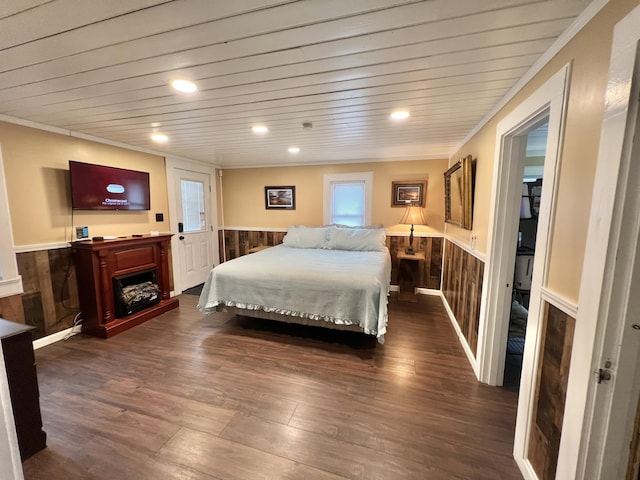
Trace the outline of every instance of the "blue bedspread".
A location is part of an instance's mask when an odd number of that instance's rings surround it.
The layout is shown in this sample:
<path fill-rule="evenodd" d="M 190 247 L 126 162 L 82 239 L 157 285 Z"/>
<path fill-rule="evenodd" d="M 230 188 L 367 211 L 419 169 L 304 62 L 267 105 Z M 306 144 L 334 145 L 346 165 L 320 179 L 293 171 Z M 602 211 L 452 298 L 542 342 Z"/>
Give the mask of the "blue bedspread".
<path fill-rule="evenodd" d="M 270 312 L 337 324 L 358 325 L 364 333 L 375 335 L 379 342 L 383 344 L 387 321 L 387 303 L 390 284 L 391 262 L 388 250 L 375 252 L 293 248 L 280 245 L 252 254 L 243 256 L 220 264 L 211 271 L 200 296 L 198 307 L 203 313 L 211 313 L 220 305 Z"/>

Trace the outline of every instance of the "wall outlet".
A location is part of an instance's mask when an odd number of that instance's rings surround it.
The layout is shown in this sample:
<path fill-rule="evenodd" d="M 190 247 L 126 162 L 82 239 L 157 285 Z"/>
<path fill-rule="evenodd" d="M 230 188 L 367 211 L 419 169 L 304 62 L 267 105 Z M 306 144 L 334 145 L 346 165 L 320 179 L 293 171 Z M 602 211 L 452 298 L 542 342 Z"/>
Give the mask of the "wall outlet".
<path fill-rule="evenodd" d="M 155 216 L 157 222 L 160 222 L 164 221 L 164 214 L 162 213 L 156 213 Z"/>
<path fill-rule="evenodd" d="M 477 237 L 476 235 L 471 235 L 471 249 L 474 250 L 476 249 L 476 245 Z"/>

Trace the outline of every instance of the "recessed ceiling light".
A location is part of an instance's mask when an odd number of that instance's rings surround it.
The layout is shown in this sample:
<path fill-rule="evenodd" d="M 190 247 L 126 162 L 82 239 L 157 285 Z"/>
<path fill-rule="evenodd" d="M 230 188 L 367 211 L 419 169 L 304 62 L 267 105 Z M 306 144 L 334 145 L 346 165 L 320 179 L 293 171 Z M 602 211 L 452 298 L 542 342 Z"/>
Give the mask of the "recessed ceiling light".
<path fill-rule="evenodd" d="M 301 150 L 297 147 L 289 147 L 288 149 L 289 153 L 294 154 L 300 153 L 298 152 Z"/>
<path fill-rule="evenodd" d="M 402 120 L 408 118 L 410 114 L 409 113 L 408 111 L 398 110 L 400 111 L 395 111 L 391 114 L 391 118 L 395 120 Z"/>
<path fill-rule="evenodd" d="M 257 125 L 252 127 L 252 131 L 257 134 L 263 134 L 267 133 L 269 129 L 266 126 L 262 125 Z"/>
<path fill-rule="evenodd" d="M 177 90 L 182 92 L 189 93 L 195 92 L 197 90 L 197 86 L 192 81 L 182 79 L 178 79 L 171 82 L 172 87 Z"/>
<path fill-rule="evenodd" d="M 155 133 L 157 134 L 152 134 L 151 137 L 154 142 L 160 143 L 164 143 L 168 141 L 168 136 L 164 134 L 163 134 Z"/>

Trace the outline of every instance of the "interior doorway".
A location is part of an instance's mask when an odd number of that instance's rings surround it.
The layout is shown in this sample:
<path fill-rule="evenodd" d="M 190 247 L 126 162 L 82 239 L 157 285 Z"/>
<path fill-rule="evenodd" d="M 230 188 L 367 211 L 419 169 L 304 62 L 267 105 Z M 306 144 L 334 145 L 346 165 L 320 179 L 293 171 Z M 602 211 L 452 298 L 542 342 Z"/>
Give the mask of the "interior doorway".
<path fill-rule="evenodd" d="M 528 445 L 532 430 L 531 419 L 536 405 L 535 390 L 544 318 L 544 306 L 554 294 L 546 289 L 550 249 L 550 233 L 555 210 L 557 183 L 571 65 L 566 65 L 550 78 L 502 119 L 496 127 L 496 141 L 487 243 L 488 260 L 484 271 L 478 342 L 479 380 L 492 385 L 503 385 L 509 324 L 508 314 L 512 298 L 519 227 L 519 214 L 522 198 L 526 148 L 528 134 L 548 121 L 543 170 L 544 181 L 541 186 L 535 249 L 525 336 L 514 443 L 514 457 L 522 472 L 534 472 L 527 458 Z"/>
<path fill-rule="evenodd" d="M 506 348 L 503 386 L 518 389 L 521 376 L 526 336 L 535 252 L 541 201 L 547 138 L 548 134 L 548 116 L 546 115 L 541 119 L 536 119 L 521 135 L 526 146 L 524 152 L 520 149 L 515 153 L 524 153 L 523 157 L 512 160 L 523 164 L 523 175 L 520 180 L 522 191 L 519 200 L 519 214 L 516 222 L 518 230 L 514 266 L 511 301 L 504 314 L 508 319 L 508 334 Z"/>

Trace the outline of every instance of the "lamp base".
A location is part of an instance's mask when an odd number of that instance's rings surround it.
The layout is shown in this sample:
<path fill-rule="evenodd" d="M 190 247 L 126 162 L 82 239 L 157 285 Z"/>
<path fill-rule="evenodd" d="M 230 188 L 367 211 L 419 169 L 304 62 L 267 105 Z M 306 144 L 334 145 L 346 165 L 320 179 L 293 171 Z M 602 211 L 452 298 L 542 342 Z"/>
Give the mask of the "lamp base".
<path fill-rule="evenodd" d="M 415 255 L 415 252 L 413 248 L 413 240 L 414 236 L 413 234 L 414 230 L 414 226 L 412 223 L 411 226 L 409 240 L 409 247 L 405 250 L 405 254 L 410 255 Z"/>

